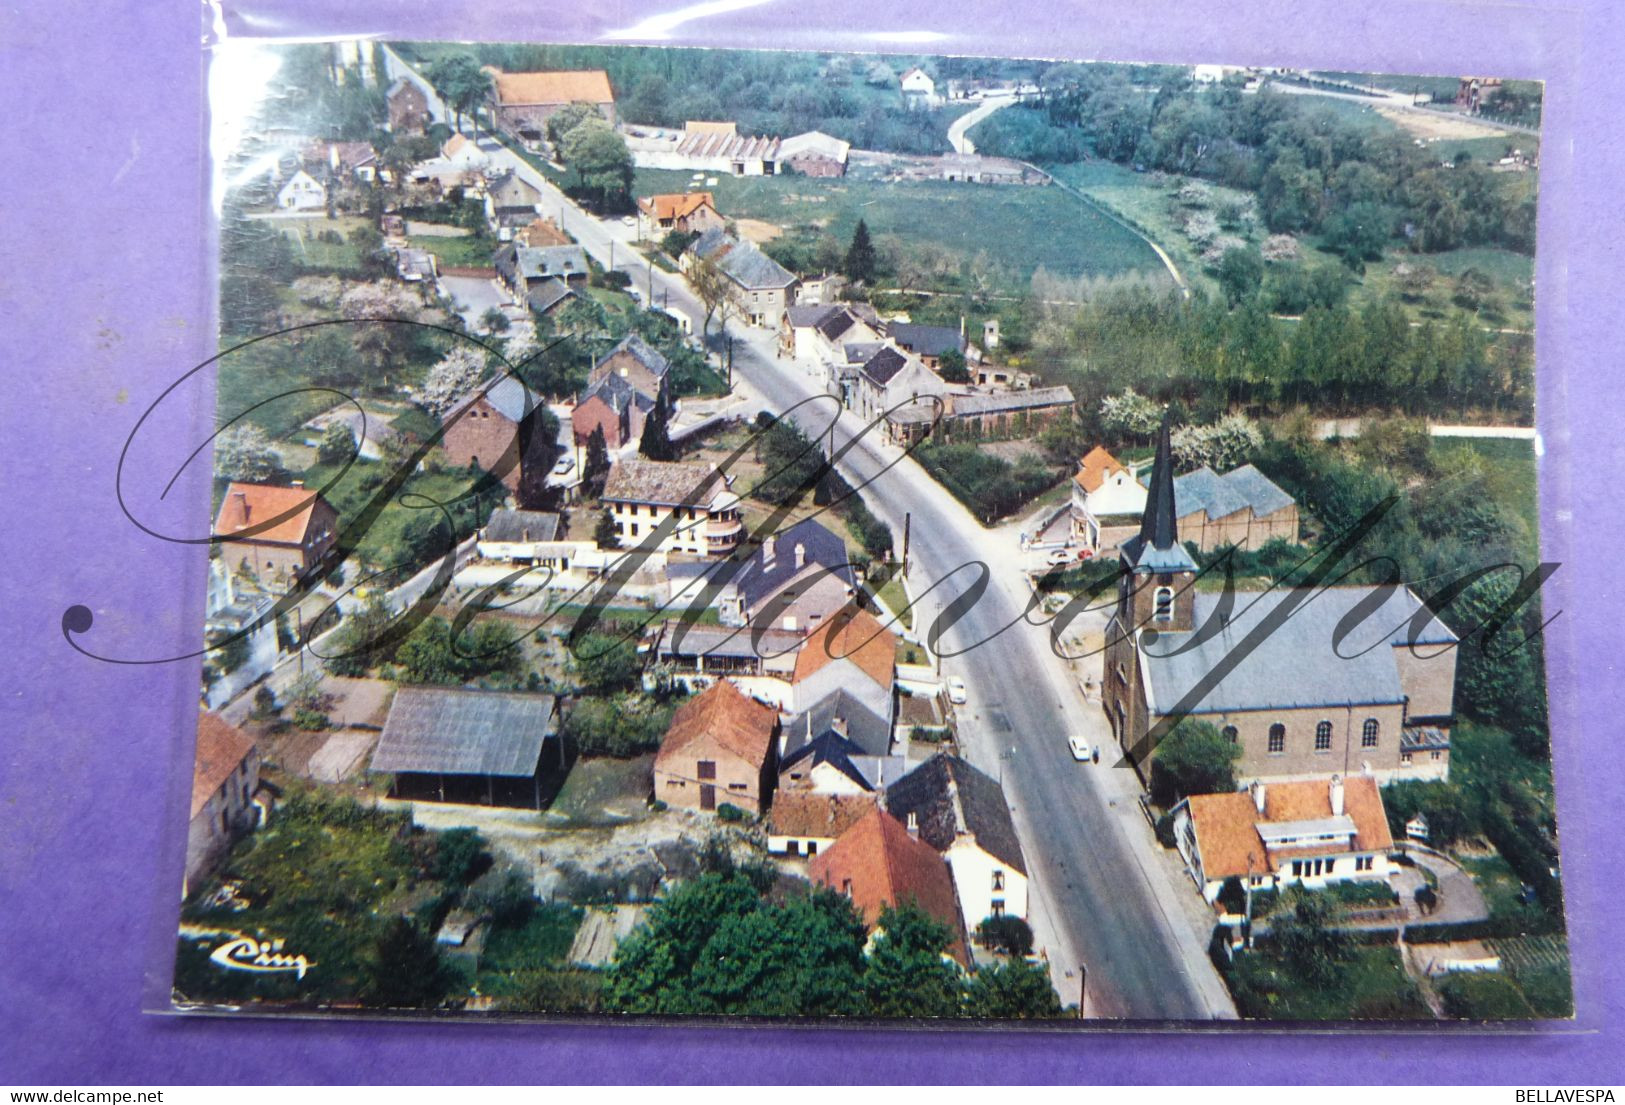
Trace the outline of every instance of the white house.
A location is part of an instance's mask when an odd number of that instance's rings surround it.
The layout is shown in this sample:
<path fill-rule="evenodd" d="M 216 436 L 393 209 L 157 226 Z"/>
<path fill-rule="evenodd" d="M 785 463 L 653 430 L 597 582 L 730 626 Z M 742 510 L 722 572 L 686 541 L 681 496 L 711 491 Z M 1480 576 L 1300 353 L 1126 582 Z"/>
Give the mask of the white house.
<path fill-rule="evenodd" d="M 623 548 L 638 548 L 673 515 L 678 516 L 675 525 L 660 538 L 658 552 L 681 553 L 700 556 L 726 556 L 738 546 L 744 535 L 739 496 L 729 489 L 726 478 L 712 466 L 692 463 L 655 461 L 629 457 L 614 465 L 601 496 L 614 522 L 617 544 Z"/>
<path fill-rule="evenodd" d="M 956 756 L 940 753 L 887 787 L 884 801 L 887 812 L 904 823 L 910 833 L 944 855 L 952 872 L 965 928 L 972 933 L 983 920 L 998 916 L 1028 917 L 1029 880 L 1024 857 L 1004 792 L 998 782 Z"/>
<path fill-rule="evenodd" d="M 1296 884 L 1316 889 L 1343 880 L 1385 880 L 1396 870 L 1387 857 L 1393 843 L 1376 778 L 1361 774 L 1348 778 L 1253 784 L 1247 791 L 1190 796 L 1172 810 L 1175 842 L 1190 875 L 1208 902 L 1215 902 L 1227 879 L 1236 878 L 1255 891 Z"/>
<path fill-rule="evenodd" d="M 1135 479 L 1133 471 L 1100 446 L 1096 446 L 1081 461 L 1071 487 L 1070 517 L 1072 543 L 1098 553 L 1104 548 L 1109 549 L 1136 532 L 1145 509 L 1147 489 Z"/>
<path fill-rule="evenodd" d="M 934 106 L 940 102 L 933 78 L 921 68 L 913 67 L 903 73 L 899 80 L 900 87 L 906 99 L 912 102 L 918 102 L 923 106 Z"/>
<path fill-rule="evenodd" d="M 281 187 L 277 194 L 277 207 L 286 210 L 308 210 L 325 208 L 327 199 L 325 187 L 302 168 L 295 171 Z"/>
<path fill-rule="evenodd" d="M 766 823 L 769 851 L 774 854 L 812 857 L 827 849 L 849 828 L 877 807 L 876 796 L 865 793 L 842 795 L 804 791 L 781 791 L 775 795 Z"/>

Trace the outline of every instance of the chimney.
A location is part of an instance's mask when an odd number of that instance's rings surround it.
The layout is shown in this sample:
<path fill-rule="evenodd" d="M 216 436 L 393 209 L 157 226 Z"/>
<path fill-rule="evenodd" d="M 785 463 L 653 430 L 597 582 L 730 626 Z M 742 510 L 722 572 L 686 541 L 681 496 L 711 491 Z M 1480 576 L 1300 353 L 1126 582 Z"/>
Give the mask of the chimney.
<path fill-rule="evenodd" d="M 1258 813 L 1262 815 L 1265 811 L 1266 803 L 1266 786 L 1260 781 L 1256 781 L 1251 784 L 1250 790 Z"/>
<path fill-rule="evenodd" d="M 762 552 L 764 564 L 770 564 L 775 560 L 776 546 L 776 539 L 772 534 L 763 539 Z"/>
<path fill-rule="evenodd" d="M 798 543 L 795 547 L 795 566 L 797 570 L 804 569 L 806 562 L 806 552 L 804 544 Z"/>
<path fill-rule="evenodd" d="M 530 540 L 529 530 L 528 526 L 523 526 L 521 529 L 521 536 L 522 542 L 528 543 Z"/>
<path fill-rule="evenodd" d="M 833 731 L 843 737 L 848 736 L 848 724 L 844 716 L 837 714 L 832 719 L 830 724 Z"/>
<path fill-rule="evenodd" d="M 246 493 L 241 491 L 233 493 L 238 503 L 242 518 L 242 526 L 246 527 L 249 523 L 250 515 L 250 506 L 247 499 Z"/>
<path fill-rule="evenodd" d="M 917 840 L 919 836 L 918 818 L 916 812 L 910 812 L 907 816 L 906 828 L 910 837 Z"/>
<path fill-rule="evenodd" d="M 1340 775 L 1333 775 L 1330 784 L 1330 800 L 1332 816 L 1341 816 L 1344 812 L 1344 785 Z"/>

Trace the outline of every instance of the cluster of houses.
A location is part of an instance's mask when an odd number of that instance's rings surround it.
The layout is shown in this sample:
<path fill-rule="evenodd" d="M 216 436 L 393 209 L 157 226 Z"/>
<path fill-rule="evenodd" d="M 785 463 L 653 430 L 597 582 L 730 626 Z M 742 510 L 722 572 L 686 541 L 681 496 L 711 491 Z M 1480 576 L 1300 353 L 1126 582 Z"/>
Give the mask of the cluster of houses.
<path fill-rule="evenodd" d="M 1408 586 L 1345 585 L 1229 592 L 1197 590 L 1197 564 L 1180 538 L 1191 522 L 1206 539 L 1226 544 L 1280 535 L 1271 519 L 1284 512 L 1295 522 L 1295 504 L 1253 469 L 1239 469 L 1220 478 L 1205 469 L 1176 481 L 1166 421 L 1145 488 L 1099 450 L 1086 459 L 1078 485 L 1097 498 L 1093 524 L 1122 515 L 1137 493 L 1143 504 L 1139 530 L 1116 544 L 1122 576 L 1107 633 L 1101 700 L 1116 739 L 1131 762 L 1145 772 L 1156 742 L 1181 718 L 1208 723 L 1237 750 L 1232 772 L 1247 792 L 1189 796 L 1172 810 L 1176 844 L 1193 879 L 1211 902 L 1228 878 L 1256 888 L 1388 877 L 1390 838 L 1379 785 L 1401 779 L 1443 779 L 1448 775 L 1457 637 Z"/>

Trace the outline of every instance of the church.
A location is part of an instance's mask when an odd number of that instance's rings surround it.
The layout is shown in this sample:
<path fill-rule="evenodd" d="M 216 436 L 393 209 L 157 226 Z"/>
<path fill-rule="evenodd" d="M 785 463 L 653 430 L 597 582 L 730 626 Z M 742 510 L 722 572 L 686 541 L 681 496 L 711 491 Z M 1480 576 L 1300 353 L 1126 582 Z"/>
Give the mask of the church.
<path fill-rule="evenodd" d="M 1382 782 L 1405 778 L 1443 779 L 1448 777 L 1457 637 L 1407 586 L 1328 586 L 1232 592 L 1197 590 L 1198 566 L 1178 537 L 1169 431 L 1166 420 L 1161 430 L 1140 531 L 1121 544 L 1118 601 L 1108 626 L 1101 698 L 1117 742 L 1145 779 L 1154 743 L 1182 717 L 1210 723 L 1241 750 L 1234 769 L 1238 783 L 1303 780 L 1367 774 Z"/>

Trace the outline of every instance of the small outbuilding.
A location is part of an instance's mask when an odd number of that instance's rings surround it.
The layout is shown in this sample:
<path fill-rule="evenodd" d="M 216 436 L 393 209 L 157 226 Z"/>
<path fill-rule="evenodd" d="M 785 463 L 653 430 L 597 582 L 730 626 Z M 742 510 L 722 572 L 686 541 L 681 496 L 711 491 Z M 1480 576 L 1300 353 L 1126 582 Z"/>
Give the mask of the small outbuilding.
<path fill-rule="evenodd" d="M 563 754 L 556 727 L 556 701 L 553 695 L 518 692 L 497 692 L 444 687 L 402 686 L 392 704 L 370 766 L 371 773 L 394 775 L 390 796 L 410 800 L 541 808 L 542 776 L 549 770 L 563 770 Z"/>

